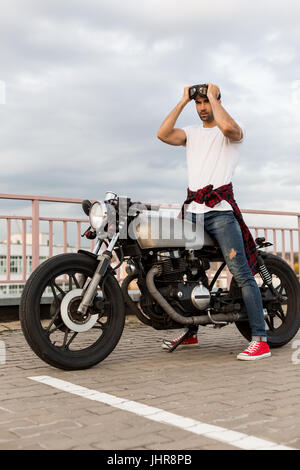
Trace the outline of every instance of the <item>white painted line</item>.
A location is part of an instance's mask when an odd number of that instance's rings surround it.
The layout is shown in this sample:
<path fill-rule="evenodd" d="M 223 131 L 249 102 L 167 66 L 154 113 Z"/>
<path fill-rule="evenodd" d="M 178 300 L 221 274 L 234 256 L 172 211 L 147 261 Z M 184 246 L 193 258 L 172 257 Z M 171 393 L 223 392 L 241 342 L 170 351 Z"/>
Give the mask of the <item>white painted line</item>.
<path fill-rule="evenodd" d="M 292 448 L 246 434 L 234 431 L 221 427 L 208 424 L 189 418 L 188 418 L 137 402 L 118 397 L 74 384 L 66 381 L 48 376 L 36 376 L 27 378 L 53 387 L 60 390 L 92 400 L 126 411 L 142 416 L 150 420 L 174 426 L 192 433 L 225 443 L 244 450 L 297 450 Z"/>

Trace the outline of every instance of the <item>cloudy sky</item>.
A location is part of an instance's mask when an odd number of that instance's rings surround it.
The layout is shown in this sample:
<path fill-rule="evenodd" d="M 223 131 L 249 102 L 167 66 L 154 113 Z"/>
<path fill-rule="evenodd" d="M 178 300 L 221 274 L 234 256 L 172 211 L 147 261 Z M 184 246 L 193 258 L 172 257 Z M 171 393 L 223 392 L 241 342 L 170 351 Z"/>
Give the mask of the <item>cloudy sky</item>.
<path fill-rule="evenodd" d="M 0 20 L 1 82 L 5 89 L 5 104 L 0 104 L 0 119 L 1 193 L 11 193 L 101 199 L 108 189 L 136 200 L 175 203 L 181 203 L 186 195 L 187 175 L 184 148 L 168 146 L 157 139 L 156 135 L 161 122 L 180 99 L 185 86 L 210 81 L 221 87 L 223 105 L 233 117 L 244 125 L 246 138 L 241 159 L 233 181 L 237 200 L 241 208 L 300 211 L 300 75 L 299 54 L 300 32 L 299 26 L 300 2 L 287 0 L 283 3 L 265 0 L 183 0 L 84 0 L 12 0 L 2 6 Z M 178 127 L 200 122 L 192 102 L 184 110 L 177 123 Z"/>

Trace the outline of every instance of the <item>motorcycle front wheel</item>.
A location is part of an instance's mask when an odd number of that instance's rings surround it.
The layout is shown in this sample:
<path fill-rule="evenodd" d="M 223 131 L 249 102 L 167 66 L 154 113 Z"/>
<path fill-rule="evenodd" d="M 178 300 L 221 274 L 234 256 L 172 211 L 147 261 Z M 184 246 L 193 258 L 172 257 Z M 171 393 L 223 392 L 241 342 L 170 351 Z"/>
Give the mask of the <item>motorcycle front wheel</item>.
<path fill-rule="evenodd" d="M 268 343 L 271 348 L 280 347 L 286 344 L 295 336 L 299 329 L 300 325 L 300 285 L 297 277 L 295 273 L 288 264 L 283 259 L 275 255 L 269 254 L 264 258 L 264 262 L 272 278 L 272 283 L 274 288 L 278 295 L 277 300 L 259 274 L 254 276 L 261 291 L 263 302 L 263 306 L 267 311 L 267 315 L 265 319 Z M 236 325 L 241 334 L 248 340 L 251 341 L 251 329 L 248 321 L 237 321 Z M 239 292 L 239 297 L 241 297 L 241 292 L 233 279 L 230 290 L 235 292 L 235 296 Z"/>
<path fill-rule="evenodd" d="M 92 305 L 84 316 L 78 314 L 77 310 L 82 298 L 83 285 L 91 280 L 98 263 L 94 258 L 83 254 L 69 253 L 52 257 L 40 265 L 29 277 L 22 294 L 19 311 L 20 322 L 24 336 L 32 350 L 44 361 L 54 367 L 66 370 L 76 370 L 90 368 L 105 359 L 115 348 L 123 331 L 125 320 L 125 312 L 121 290 L 117 281 L 109 271 L 98 289 L 97 294 Z"/>

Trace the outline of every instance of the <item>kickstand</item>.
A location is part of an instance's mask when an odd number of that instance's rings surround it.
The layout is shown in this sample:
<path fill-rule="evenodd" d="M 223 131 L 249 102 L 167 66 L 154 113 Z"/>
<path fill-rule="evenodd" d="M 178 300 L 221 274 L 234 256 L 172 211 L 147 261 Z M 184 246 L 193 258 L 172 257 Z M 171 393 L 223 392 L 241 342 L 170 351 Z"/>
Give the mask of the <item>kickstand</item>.
<path fill-rule="evenodd" d="M 185 340 L 192 336 L 195 332 L 194 328 L 189 328 L 187 332 L 171 347 L 168 350 L 168 352 L 172 352 Z"/>

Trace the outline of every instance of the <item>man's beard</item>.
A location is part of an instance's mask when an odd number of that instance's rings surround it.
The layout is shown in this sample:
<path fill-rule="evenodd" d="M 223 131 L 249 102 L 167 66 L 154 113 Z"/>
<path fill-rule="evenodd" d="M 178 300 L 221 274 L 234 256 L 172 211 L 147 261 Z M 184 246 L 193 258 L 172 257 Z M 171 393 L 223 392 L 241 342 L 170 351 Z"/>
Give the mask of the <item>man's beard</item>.
<path fill-rule="evenodd" d="M 213 113 L 207 113 L 207 114 L 203 116 L 202 117 L 200 113 L 198 113 L 201 120 L 207 122 L 212 122 L 214 119 Z"/>

